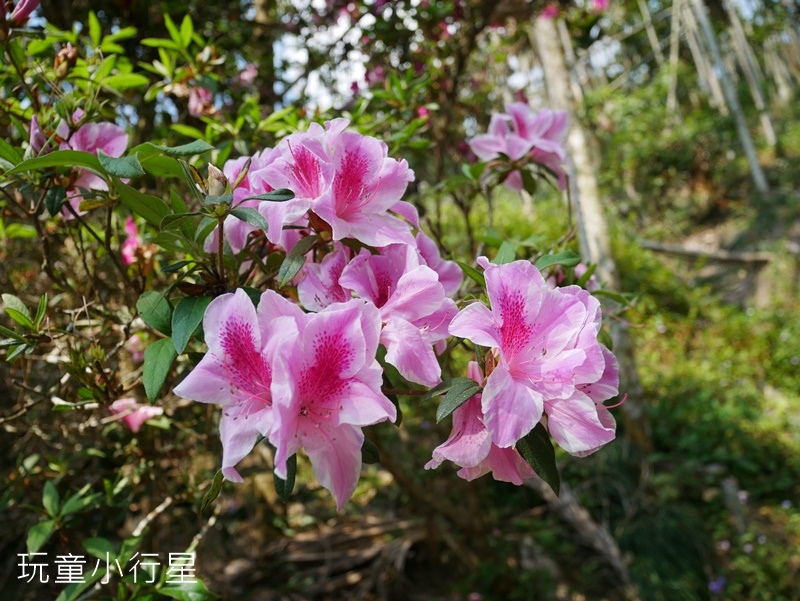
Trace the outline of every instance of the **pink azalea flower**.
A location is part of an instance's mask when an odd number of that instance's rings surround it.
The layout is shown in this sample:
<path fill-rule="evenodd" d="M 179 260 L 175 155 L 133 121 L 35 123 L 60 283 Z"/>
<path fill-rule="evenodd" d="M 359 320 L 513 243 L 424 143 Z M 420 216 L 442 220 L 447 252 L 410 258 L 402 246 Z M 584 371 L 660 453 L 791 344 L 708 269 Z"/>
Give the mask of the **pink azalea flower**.
<path fill-rule="evenodd" d="M 541 14 L 541 18 L 552 19 L 557 17 L 559 13 L 558 5 L 553 4 L 549 4 L 544 9 Z"/>
<path fill-rule="evenodd" d="M 497 113 L 492 115 L 488 133 L 476 136 L 469 141 L 470 148 L 482 161 L 491 161 L 499 158 L 502 153 L 513 161 L 519 162 L 525 157 L 552 170 L 558 177 L 559 185 L 563 189 L 566 185 L 566 176 L 563 165 L 567 157 L 563 145 L 567 129 L 567 116 L 565 111 L 555 111 L 544 109 L 535 114 L 525 102 L 516 102 L 506 105 L 506 113 Z M 522 172 L 514 170 L 508 175 L 504 182 L 507 187 L 516 191 L 523 190 Z"/>
<path fill-rule="evenodd" d="M 127 266 L 131 265 L 136 259 L 135 254 L 141 243 L 141 242 L 135 222 L 131 216 L 128 216 L 124 228 L 127 235 L 126 239 L 123 244 L 121 250 L 121 256 L 123 264 Z"/>
<path fill-rule="evenodd" d="M 134 398 L 123 398 L 115 401 L 109 406 L 109 410 L 112 414 L 121 415 L 123 420 L 133 433 L 138 433 L 144 423 L 149 420 L 164 413 L 163 408 L 137 403 Z"/>
<path fill-rule="evenodd" d="M 206 88 L 200 87 L 193 87 L 190 92 L 188 106 L 189 114 L 194 117 L 209 116 L 216 114 L 217 110 L 214 104 L 214 99 L 212 91 Z"/>
<path fill-rule="evenodd" d="M 484 267 L 491 310 L 479 302 L 467 306 L 453 320 L 449 329 L 451 335 L 466 338 L 479 345 L 493 348 L 499 362 L 487 379 L 481 403 L 485 424 L 494 443 L 501 448 L 509 448 L 530 432 L 547 411 L 552 436 L 567 452 L 576 453 L 594 449 L 614 438 L 613 429 L 601 421 L 594 399 L 581 392 L 578 386 L 598 383 L 606 372 L 606 358 L 596 338 L 601 319 L 599 302 L 586 291 L 575 286 L 551 289 L 536 268 L 528 261 L 517 261 L 503 265 L 491 265 L 484 256 L 477 260 Z M 609 388 L 600 386 L 598 396 Z"/>
<path fill-rule="evenodd" d="M 481 405 L 481 394 L 477 393 L 453 412 L 453 427 L 449 439 L 433 450 L 433 458 L 425 466 L 425 470 L 439 467 L 447 459 L 462 467 L 457 475 L 469 481 L 491 472 L 496 480 L 509 482 L 521 486 L 523 479 L 534 477 L 535 473 L 514 448 L 501 448 L 494 444 L 484 423 Z M 480 384 L 483 384 L 483 375 L 478 364 L 471 361 L 468 365 L 468 376 Z"/>
<path fill-rule="evenodd" d="M 414 175 L 405 160 L 398 161 L 387 157 L 388 147 L 384 142 L 350 131 L 327 135 L 325 151 L 334 168 L 330 186 L 312 205 L 312 210 L 331 226 L 334 240 L 339 240 L 349 237 L 355 238 L 371 246 L 380 247 L 395 243 L 413 244 L 413 238 L 407 223 L 388 213 L 400 202 L 409 182 L 413 181 Z"/>
<path fill-rule="evenodd" d="M 441 378 L 441 369 L 432 348 L 434 344 L 446 338 L 448 325 L 457 311 L 454 301 L 448 298 L 436 272 L 424 264 L 416 250 L 412 246 L 398 244 L 384 247 L 377 256 L 364 249 L 344 268 L 338 282 L 340 286 L 352 290 L 359 296 L 372 302 L 379 310 L 384 325 L 379 339 L 387 349 L 386 359 L 409 381 L 431 386 L 438 384 Z"/>
<path fill-rule="evenodd" d="M 97 155 L 99 149 L 110 156 L 117 158 L 123 155 L 128 146 L 128 134 L 115 124 L 105 122 L 99 123 L 85 123 L 70 135 L 68 124 L 64 120 L 57 126 L 56 133 L 64 140 L 60 145 L 60 150 L 73 150 L 82 151 Z M 107 191 L 109 186 L 102 177 L 88 170 L 79 169 L 79 175 L 72 187 L 67 193 L 67 201 L 77 214 L 82 215 L 86 211 L 80 211 L 79 206 L 83 199 L 81 189 Z M 65 207 L 60 211 L 63 219 L 72 219 L 74 214 Z M 73 115 L 73 121 L 80 121 L 83 117 L 83 111 L 79 109 Z"/>
<path fill-rule="evenodd" d="M 358 482 L 361 465 L 361 448 L 364 438 L 361 427 L 396 418 L 396 408 L 381 392 L 382 370 L 376 358 L 381 322 L 378 310 L 367 302 L 353 299 L 346 303 L 332 304 L 319 313 L 275 319 L 277 335 L 271 337 L 271 344 L 281 350 L 274 354 L 274 375 L 272 382 L 274 420 L 270 441 L 275 447 L 275 474 L 285 479 L 288 458 L 302 448 L 310 458 L 314 474 L 320 483 L 332 493 L 340 510 L 352 495 Z M 276 295 L 284 304 L 289 302 Z"/>
<path fill-rule="evenodd" d="M 21 0 L 13 9 L 8 18 L 14 27 L 21 27 L 26 24 L 30 16 L 33 12 L 40 4 L 40 0 Z"/>
<path fill-rule="evenodd" d="M 236 80 L 239 85 L 244 86 L 249 86 L 253 84 L 258 76 L 258 68 L 252 63 L 248 63 L 238 76 Z"/>
<path fill-rule="evenodd" d="M 610 7 L 610 0 L 593 0 L 593 12 L 598 13 L 602 12 L 606 10 Z"/>
<path fill-rule="evenodd" d="M 273 396 L 271 388 L 274 366 L 268 342 L 276 333 L 277 318 L 289 315 L 299 317 L 303 315 L 301 310 L 270 290 L 263 295 L 257 310 L 244 290 L 239 289 L 234 293 L 225 294 L 214 299 L 207 308 L 203 321 L 204 334 L 208 352 L 194 369 L 174 390 L 175 394 L 187 399 L 223 406 L 220 430 L 223 448 L 222 471 L 228 480 L 242 482 L 241 477 L 234 466 L 252 450 L 259 436 L 269 436 L 273 420 Z"/>
<path fill-rule="evenodd" d="M 454 261 L 446 260 L 442 258 L 437 244 L 420 229 L 416 237 L 416 245 L 419 252 L 426 265 L 437 272 L 439 280 L 443 287 L 448 297 L 454 297 L 463 282 L 463 273 L 459 265 Z"/>
<path fill-rule="evenodd" d="M 307 310 L 317 312 L 334 303 L 348 301 L 352 296 L 351 291 L 344 288 L 339 282 L 340 277 L 349 259 L 350 253 L 349 249 L 339 243 L 335 243 L 333 252 L 329 253 L 318 263 L 306 263 L 303 269 L 304 273 L 303 279 L 298 283 L 297 289 L 300 302 Z"/>
<path fill-rule="evenodd" d="M 143 363 L 145 347 L 141 337 L 137 334 L 134 334 L 125 342 L 124 347 L 127 352 L 131 354 L 131 357 L 134 363 L 139 364 Z"/>

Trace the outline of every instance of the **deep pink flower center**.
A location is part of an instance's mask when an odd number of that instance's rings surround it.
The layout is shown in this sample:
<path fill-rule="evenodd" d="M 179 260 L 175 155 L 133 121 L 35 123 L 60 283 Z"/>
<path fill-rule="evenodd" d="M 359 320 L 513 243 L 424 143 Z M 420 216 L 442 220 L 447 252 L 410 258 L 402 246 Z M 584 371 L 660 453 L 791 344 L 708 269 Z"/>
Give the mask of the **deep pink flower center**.
<path fill-rule="evenodd" d="M 260 351 L 256 346 L 252 325 L 236 319 L 231 319 L 222 327 L 220 344 L 226 355 L 224 367 L 229 378 L 234 386 L 248 395 L 248 399 L 237 408 L 237 413 L 245 416 L 266 406 L 272 406 L 272 400 L 270 389 L 272 375 L 270 366 L 265 361 Z"/>
<path fill-rule="evenodd" d="M 349 379 L 342 379 L 340 375 L 342 371 L 346 370 L 354 358 L 353 350 L 334 333 L 318 333 L 314 341 L 314 362 L 306 368 L 303 377 L 300 382 L 299 395 L 301 400 L 300 409 L 300 416 L 311 420 L 316 424 L 330 420 L 338 408 L 338 403 L 342 393 L 349 387 Z"/>
<path fill-rule="evenodd" d="M 333 189 L 337 216 L 341 217 L 353 213 L 363 206 L 368 202 L 370 194 L 366 193 L 366 178 L 370 166 L 368 157 L 361 153 L 347 150 L 334 177 Z"/>
<path fill-rule="evenodd" d="M 321 173 L 321 167 L 318 158 L 302 144 L 293 148 L 290 142 L 288 143 L 290 152 L 294 160 L 294 164 L 290 166 L 291 172 L 299 187 L 298 193 L 307 198 L 317 198 L 321 193 L 320 187 Z"/>
<path fill-rule="evenodd" d="M 526 318 L 525 299 L 518 293 L 508 293 L 500 295 L 499 312 L 502 321 L 501 332 L 501 348 L 504 355 L 509 359 L 529 345 L 533 331 L 533 327 Z"/>

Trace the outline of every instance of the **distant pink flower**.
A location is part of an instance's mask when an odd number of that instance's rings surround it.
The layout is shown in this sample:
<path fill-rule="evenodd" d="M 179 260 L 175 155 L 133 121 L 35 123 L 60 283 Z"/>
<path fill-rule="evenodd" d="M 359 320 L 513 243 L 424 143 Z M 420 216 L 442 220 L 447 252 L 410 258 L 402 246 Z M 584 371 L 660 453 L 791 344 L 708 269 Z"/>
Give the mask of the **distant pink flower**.
<path fill-rule="evenodd" d="M 481 405 L 481 394 L 477 393 L 453 412 L 453 427 L 449 439 L 433 451 L 433 458 L 425 465 L 426 469 L 437 468 L 444 460 L 450 460 L 463 468 L 458 471 L 458 475 L 467 480 L 472 480 L 492 471 L 494 479 L 520 485 L 524 479 L 533 477 L 535 473 L 514 448 L 501 448 L 494 444 L 484 423 Z M 472 361 L 468 365 L 468 377 L 483 385 L 483 375 L 477 363 Z"/>
<path fill-rule="evenodd" d="M 368 85 L 371 86 L 384 82 L 386 78 L 386 73 L 384 68 L 380 64 L 373 69 L 367 70 L 365 78 Z"/>
<path fill-rule="evenodd" d="M 272 291 L 263 294 L 257 310 L 244 290 L 239 289 L 234 293 L 225 294 L 214 299 L 207 307 L 203 321 L 204 334 L 208 352 L 193 370 L 174 390 L 175 394 L 186 399 L 223 406 L 220 430 L 223 448 L 222 470 L 227 480 L 242 482 L 241 477 L 234 466 L 252 450 L 259 436 L 269 436 L 273 421 L 273 396 L 271 388 L 274 362 L 268 340 L 275 335 L 276 324 L 280 323 L 279 317 L 289 315 L 302 317 L 301 310 Z"/>
<path fill-rule="evenodd" d="M 26 24 L 30 16 L 33 12 L 40 4 L 40 0 L 22 0 L 14 7 L 7 20 L 15 27 L 20 27 Z"/>
<path fill-rule="evenodd" d="M 109 407 L 109 411 L 116 415 L 121 415 L 122 419 L 133 433 L 138 433 L 144 423 L 149 420 L 164 413 L 163 408 L 137 403 L 134 398 L 125 398 L 114 401 Z"/>
<path fill-rule="evenodd" d="M 360 297 L 371 301 L 380 311 L 381 319 L 384 325 L 379 340 L 387 348 L 386 361 L 396 367 L 403 377 L 412 382 L 430 386 L 438 384 L 441 378 L 441 368 L 432 348 L 434 344 L 447 338 L 447 327 L 457 311 L 454 301 L 448 298 L 436 272 L 427 266 L 413 247 L 399 244 L 382 248 L 377 256 L 364 249 L 344 268 L 339 279 L 339 285 L 354 292 Z"/>
<path fill-rule="evenodd" d="M 517 261 L 503 265 L 491 265 L 484 256 L 477 260 L 484 269 L 491 310 L 479 302 L 467 306 L 453 320 L 449 329 L 451 335 L 467 338 L 476 344 L 493 348 L 499 362 L 487 379 L 482 398 L 484 421 L 494 443 L 501 448 L 509 448 L 532 430 L 546 411 L 551 433 L 556 441 L 571 454 L 594 450 L 614 438 L 614 429 L 597 410 L 596 402 L 612 387 L 600 386 L 593 399 L 580 386 L 591 386 L 601 381 L 606 374 L 613 380 L 613 374 L 597 337 L 601 319 L 599 302 L 586 291 L 575 286 L 551 289 L 536 268 L 528 261 Z"/>
<path fill-rule="evenodd" d="M 442 258 L 437 244 L 420 229 L 415 239 L 417 248 L 425 264 L 436 272 L 439 280 L 443 287 L 448 297 L 454 297 L 463 282 L 463 273 L 461 267 L 454 261 L 446 260 Z"/>
<path fill-rule="evenodd" d="M 428 118 L 430 114 L 430 110 L 426 107 L 422 106 L 423 107 L 418 107 L 416 110 L 416 114 L 418 118 Z"/>
<path fill-rule="evenodd" d="M 593 12 L 598 13 L 602 12 L 606 10 L 610 7 L 610 0 L 593 0 Z"/>
<path fill-rule="evenodd" d="M 211 90 L 203 87 L 194 87 L 190 90 L 188 105 L 189 114 L 194 117 L 209 116 L 213 116 L 218 111 L 214 105 L 214 98 Z"/>
<path fill-rule="evenodd" d="M 141 244 L 141 240 L 138 234 L 138 230 L 135 222 L 131 216 L 128 216 L 125 225 L 125 231 L 127 235 L 126 239 L 123 244 L 120 252 L 123 264 L 127 266 L 131 265 L 136 260 L 135 253 Z"/>
<path fill-rule="evenodd" d="M 541 14 L 541 18 L 552 19 L 557 17 L 559 13 L 558 6 L 554 4 L 549 4 L 544 9 Z"/>
<path fill-rule="evenodd" d="M 314 474 L 319 482 L 332 493 L 339 510 L 352 495 L 358 482 L 361 465 L 361 448 L 364 438 L 361 427 L 396 418 L 396 408 L 381 392 L 382 369 L 376 359 L 381 322 L 378 310 L 369 303 L 355 299 L 347 302 L 334 304 L 317 313 L 274 319 L 276 333 L 271 339 L 271 345 L 281 351 L 274 354 L 274 376 L 272 380 L 274 423 L 269 439 L 276 449 L 274 462 L 276 475 L 286 478 L 288 458 L 303 447 L 311 461 Z M 289 301 L 274 295 L 284 303 Z"/>
<path fill-rule="evenodd" d="M 255 81 L 259 74 L 258 69 L 254 63 L 248 63 L 245 67 L 239 74 L 237 78 L 237 82 L 242 86 L 248 86 L 252 85 Z"/>
<path fill-rule="evenodd" d="M 64 140 L 60 145 L 60 150 L 72 150 L 81 151 L 97 155 L 100 150 L 112 157 L 118 158 L 124 154 L 128 145 L 128 135 L 123 129 L 112 123 L 105 122 L 97 123 L 86 123 L 80 126 L 74 133 L 70 134 L 69 127 L 65 120 L 57 126 L 56 133 Z M 85 213 L 78 208 L 83 200 L 81 189 L 104 191 L 108 190 L 108 184 L 103 178 L 91 171 L 84 169 L 79 169 L 79 175 L 72 187 L 67 193 L 67 202 L 78 215 Z M 74 214 L 65 207 L 60 211 L 63 219 L 72 219 Z M 73 115 L 73 121 L 80 121 L 83 117 L 83 111 L 79 108 Z"/>
<path fill-rule="evenodd" d="M 482 161 L 491 161 L 500 158 L 501 154 L 518 163 L 527 157 L 530 161 L 545 166 L 557 175 L 559 186 L 563 189 L 566 185 L 566 175 L 564 169 L 566 154 L 563 145 L 567 130 L 567 116 L 565 111 L 555 111 L 544 109 L 535 113 L 525 102 L 516 102 L 506 105 L 506 113 L 493 113 L 490 123 L 488 133 L 476 136 L 469 141 L 470 147 Z M 504 181 L 505 185 L 513 190 L 519 191 L 524 187 L 521 171 L 513 170 Z"/>
<path fill-rule="evenodd" d="M 129 352 L 134 363 L 139 364 L 143 363 L 145 347 L 141 337 L 137 334 L 134 334 L 125 342 L 124 347 L 128 354 Z"/>

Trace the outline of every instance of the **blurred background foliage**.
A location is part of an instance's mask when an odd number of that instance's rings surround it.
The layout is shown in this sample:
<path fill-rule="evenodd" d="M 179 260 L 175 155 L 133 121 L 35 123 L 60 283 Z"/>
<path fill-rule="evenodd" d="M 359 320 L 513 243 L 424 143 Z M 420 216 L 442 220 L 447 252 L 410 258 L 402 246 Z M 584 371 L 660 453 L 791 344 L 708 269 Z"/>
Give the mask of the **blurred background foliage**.
<path fill-rule="evenodd" d="M 220 459 L 215 410 L 164 395 L 165 415 L 132 434 L 106 411 L 118 391 L 135 389 L 139 369 L 123 345 L 131 334 L 154 340 L 135 320 L 138 293 L 174 281 L 162 269 L 173 255 L 155 247 L 123 281 L 102 249 L 91 251 L 83 272 L 55 283 L 31 242 L 45 234 L 66 263 L 88 255 L 79 228 L 46 222 L 38 232 L 1 199 L 0 287 L 34 307 L 41 294 L 75 309 L 67 319 L 81 336 L 68 350 L 43 343 L 21 361 L 0 365 L 3 533 L 0 584 L 4 599 L 206 599 L 206 589 L 168 594 L 125 582 L 64 596 L 63 586 L 20 581 L 17 558 L 50 521 L 53 531 L 40 548 L 50 553 L 143 552 L 198 550 L 198 573 L 209 590 L 227 599 L 415 599 L 436 600 L 621 599 L 664 600 L 724 599 L 778 601 L 800 599 L 800 309 L 798 297 L 800 131 L 798 11 L 791 1 L 707 2 L 706 6 L 770 190 L 755 188 L 735 123 L 735 111 L 715 90 L 713 62 L 684 0 L 627 0 L 605 5 L 559 5 L 558 23 L 581 124 L 590 133 L 622 291 L 634 295 L 633 307 L 612 318 L 629 322 L 652 433 L 651 448 L 642 450 L 621 430 L 615 443 L 584 460 L 559 454 L 563 477 L 591 523 L 610 534 L 621 555 L 622 573 L 591 532 L 576 526 L 535 490 L 483 479 L 467 484 L 445 467 L 432 474 L 421 469 L 450 427 L 435 422 L 435 408 L 402 399 L 403 425 L 369 432 L 381 452 L 381 464 L 366 466 L 358 492 L 340 515 L 301 462 L 295 495 L 285 504 L 273 491 L 270 453 L 262 448 L 244 464 L 245 484 L 225 485 L 212 510 L 201 508 Z M 542 185 L 531 197 L 498 192 L 490 214 L 486 199 L 461 169 L 472 160 L 464 140 L 486 128 L 491 112 L 520 97 L 537 106 L 548 104 L 529 26 L 546 5 L 522 0 L 295 2 L 257 0 L 229 3 L 44 0 L 33 27 L 47 27 L 27 48 L 43 67 L 28 66 L 24 80 L 40 93 L 57 95 L 62 116 L 81 105 L 127 127 L 133 147 L 147 140 L 172 146 L 203 138 L 215 147 L 197 165 L 253 153 L 311 122 L 344 115 L 362 132 L 383 138 L 418 174 L 408 197 L 422 210 L 424 227 L 460 260 L 471 262 L 478 251 L 493 253 L 504 240 L 516 241 L 520 259 L 544 251 L 564 233 L 568 215 L 562 198 Z M 18 145 L 36 108 L 7 61 L 2 68 L 1 137 Z M 95 74 L 111 56 L 116 61 L 103 77 L 137 75 L 108 82 L 58 78 L 54 57 L 68 40 L 79 50 L 73 74 Z M 766 104 L 759 110 L 738 51 L 732 9 L 738 16 Z M 176 186 L 175 177 L 147 175 L 139 184 L 163 198 Z M 212 91 L 212 102 L 190 112 L 190 96 L 199 87 Z M 763 129 L 765 111 L 777 135 L 773 142 Z M 465 358 L 455 356 L 451 368 L 459 375 Z M 153 521 L 141 537 L 133 536 L 142 521 Z"/>

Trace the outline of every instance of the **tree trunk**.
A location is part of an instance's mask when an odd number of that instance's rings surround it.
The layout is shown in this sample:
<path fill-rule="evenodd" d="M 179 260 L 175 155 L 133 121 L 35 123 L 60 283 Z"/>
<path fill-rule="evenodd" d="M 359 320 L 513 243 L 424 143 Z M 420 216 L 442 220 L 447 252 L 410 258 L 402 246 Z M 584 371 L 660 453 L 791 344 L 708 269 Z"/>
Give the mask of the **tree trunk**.
<path fill-rule="evenodd" d="M 578 222 L 581 253 L 586 260 L 597 264 L 597 277 L 612 289 L 619 289 L 618 274 L 611 250 L 610 236 L 601 201 L 594 164 L 589 152 L 592 146 L 586 132 L 577 117 L 577 108 L 569 86 L 569 75 L 559 41 L 557 27 L 553 19 L 538 18 L 529 30 L 532 45 L 537 49 L 543 67 L 548 94 L 553 106 L 568 111 L 570 126 L 567 143 L 571 160 L 569 165 L 571 193 Z M 615 350 L 620 366 L 621 389 L 628 393 L 629 398 L 622 406 L 622 416 L 626 432 L 633 442 L 647 453 L 652 450 L 651 429 L 644 407 L 644 394 L 638 374 L 626 324 L 621 321 L 613 321 L 612 328 Z"/>
<path fill-rule="evenodd" d="M 674 119 L 677 115 L 677 94 L 678 72 L 681 21 L 680 15 L 682 0 L 674 0 L 671 11 L 670 53 L 669 64 L 669 78 L 667 100 L 667 112 L 670 119 Z"/>
<path fill-rule="evenodd" d="M 736 10 L 729 0 L 723 0 L 723 5 L 729 15 L 732 27 L 732 40 L 738 61 L 747 82 L 755 105 L 759 112 L 762 129 L 767 142 L 771 148 L 777 145 L 777 137 L 768 111 L 764 92 L 755 67 L 752 61 L 748 43 Z"/>
<path fill-rule="evenodd" d="M 652 23 L 652 17 L 648 6 L 645 0 L 637 0 L 639 8 L 644 20 L 644 24 L 647 34 L 657 65 L 661 66 L 664 62 L 664 57 L 657 34 Z"/>
<path fill-rule="evenodd" d="M 701 83 L 705 83 L 705 88 L 709 91 L 711 105 L 719 110 L 721 114 L 727 116 L 729 113 L 724 94 L 722 92 L 718 78 L 708 60 L 700 35 L 698 25 L 690 6 L 686 4 L 681 6 L 683 10 L 682 17 L 687 26 L 687 38 Z"/>
<path fill-rule="evenodd" d="M 768 192 L 768 186 L 763 172 L 759 163 L 755 148 L 735 89 L 730 79 L 726 69 L 702 0 L 691 0 L 701 29 L 711 52 L 713 61 L 725 94 L 727 102 L 735 122 L 738 135 L 751 169 L 751 173 L 755 186 L 762 194 Z"/>

